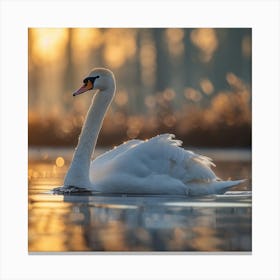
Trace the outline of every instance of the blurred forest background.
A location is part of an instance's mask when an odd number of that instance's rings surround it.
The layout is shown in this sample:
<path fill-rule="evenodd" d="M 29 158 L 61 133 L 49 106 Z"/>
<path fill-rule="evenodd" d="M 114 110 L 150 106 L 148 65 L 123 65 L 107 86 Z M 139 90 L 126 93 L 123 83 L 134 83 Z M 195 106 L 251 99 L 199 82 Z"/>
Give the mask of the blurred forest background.
<path fill-rule="evenodd" d="M 97 145 L 109 146 L 117 145 L 126 140 L 134 138 L 145 139 L 161 133 L 173 133 L 188 146 L 221 147 L 251 147 L 251 109 L 252 33 L 250 28 L 148 28 L 29 28 L 28 33 L 29 68 L 28 73 L 29 84 L 28 103 L 29 108 L 28 121 L 28 138 L 30 146 L 75 146 L 92 96 L 91 92 L 74 98 L 71 93 L 81 86 L 83 78 L 95 67 L 106 67 L 112 70 L 116 76 L 117 90 L 115 100 L 106 116 Z"/>

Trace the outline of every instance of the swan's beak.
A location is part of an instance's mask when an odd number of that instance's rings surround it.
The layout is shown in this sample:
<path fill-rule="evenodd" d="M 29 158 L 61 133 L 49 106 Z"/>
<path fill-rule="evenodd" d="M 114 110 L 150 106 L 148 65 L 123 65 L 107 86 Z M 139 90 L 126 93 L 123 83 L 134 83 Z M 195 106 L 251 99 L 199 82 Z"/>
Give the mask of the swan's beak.
<path fill-rule="evenodd" d="M 73 93 L 73 96 L 75 96 L 83 93 L 87 91 L 92 89 L 93 87 L 93 85 L 91 81 L 89 79 L 89 81 L 76 91 Z"/>

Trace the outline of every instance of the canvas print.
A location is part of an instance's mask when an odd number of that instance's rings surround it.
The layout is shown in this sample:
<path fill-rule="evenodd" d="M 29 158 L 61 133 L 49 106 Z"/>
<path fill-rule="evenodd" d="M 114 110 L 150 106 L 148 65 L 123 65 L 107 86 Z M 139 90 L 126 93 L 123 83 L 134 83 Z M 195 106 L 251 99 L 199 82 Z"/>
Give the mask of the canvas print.
<path fill-rule="evenodd" d="M 252 74 L 252 30 L 248 28 L 210 28 L 28 28 L 28 253 L 75 252 L 111 252 L 212 253 L 227 252 L 252 253 L 252 176 L 251 172 Z"/>

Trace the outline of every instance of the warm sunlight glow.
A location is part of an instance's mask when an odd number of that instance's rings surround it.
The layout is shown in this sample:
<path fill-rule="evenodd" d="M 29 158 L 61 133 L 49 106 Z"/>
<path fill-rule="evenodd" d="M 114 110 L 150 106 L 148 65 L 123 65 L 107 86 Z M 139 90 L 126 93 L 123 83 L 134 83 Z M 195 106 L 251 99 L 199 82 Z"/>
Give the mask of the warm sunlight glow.
<path fill-rule="evenodd" d="M 65 162 L 63 158 L 61 157 L 57 157 L 56 160 L 56 166 L 59 167 L 63 167 Z"/>
<path fill-rule="evenodd" d="M 200 101 L 202 97 L 200 92 L 197 90 L 196 90 L 193 88 L 192 88 L 189 87 L 185 89 L 184 94 L 186 98 L 194 102 L 196 102 Z"/>
<path fill-rule="evenodd" d="M 143 70 L 141 73 L 141 78 L 143 82 L 146 86 L 150 86 L 154 84 L 155 80 L 156 64 L 156 49 L 154 43 L 152 39 L 148 34 L 144 33 L 142 36 L 140 44 L 140 61 L 139 61 Z"/>
<path fill-rule="evenodd" d="M 202 55 L 200 59 L 204 62 L 209 62 L 212 57 L 213 53 L 214 53 L 218 46 L 218 41 L 217 37 L 216 32 L 214 29 L 210 28 L 201 28 L 197 29 L 194 29 L 191 33 L 191 40 L 195 46 L 197 46 L 200 50 Z"/>
<path fill-rule="evenodd" d="M 242 40 L 242 53 L 244 57 L 249 58 L 251 57 L 252 49 L 252 43 L 251 36 L 245 36 Z"/>
<path fill-rule="evenodd" d="M 115 124 L 119 125 L 123 125 L 125 122 L 125 115 L 121 112 L 116 112 L 115 111 L 113 120 Z"/>
<path fill-rule="evenodd" d="M 126 60 L 134 56 L 136 49 L 136 43 L 134 38 L 135 34 L 134 30 L 124 29 L 109 29 L 105 34 L 105 40 L 104 57 L 107 63 L 109 63 L 113 68 L 117 68 L 121 67 Z"/>
<path fill-rule="evenodd" d="M 242 137 L 245 146 L 249 143 L 251 125 L 250 121 L 252 93 L 251 78 L 252 30 L 248 28 L 95 28 L 28 28 L 28 137 L 29 145 L 40 146 L 75 146 L 86 117 L 94 91 L 90 91 L 73 99 L 72 93 L 80 87 L 83 80 L 93 67 L 104 67 L 112 70 L 116 80 L 116 93 L 104 120 L 101 132 L 103 138 L 97 145 L 112 147 L 126 139 L 151 137 L 157 134 L 171 132 L 186 141 L 191 133 L 192 144 L 200 143 L 201 135 L 194 127 L 198 124 L 205 127 L 205 131 L 210 131 L 218 125 L 225 130 L 235 129 L 238 134 L 247 131 L 246 136 Z M 54 155 L 41 153 L 41 160 L 52 162 L 53 170 L 52 176 L 57 177 L 67 166 L 68 162 L 62 153 Z M 42 170 L 29 171 L 29 178 L 47 175 Z M 232 141 L 222 140 L 213 132 L 214 141 Z M 229 122 L 233 127 L 228 127 Z"/>
<path fill-rule="evenodd" d="M 214 87 L 212 83 L 209 79 L 201 79 L 200 84 L 200 86 L 203 92 L 207 95 L 209 95 L 213 93 Z"/>
<path fill-rule="evenodd" d="M 178 57 L 182 55 L 184 51 L 184 46 L 183 42 L 184 34 L 183 30 L 178 28 L 168 28 L 170 29 L 166 29 L 166 40 L 169 52 L 175 57 Z"/>
<path fill-rule="evenodd" d="M 74 49 L 79 49 L 81 53 L 82 52 L 89 50 L 89 46 L 93 47 L 94 49 L 99 47 L 102 44 L 103 40 L 102 34 L 99 28 L 76 28 L 74 29 L 73 30 L 73 45 Z"/>
<path fill-rule="evenodd" d="M 104 39 L 102 31 L 98 28 L 73 28 L 72 31 L 71 36 L 72 34 L 71 42 L 72 46 L 72 50 L 77 50 L 72 52 L 74 60 L 78 63 L 78 65 L 83 61 L 87 61 L 88 57 L 92 56 L 95 52 L 95 50 L 99 48 L 102 44 Z"/>
<path fill-rule="evenodd" d="M 233 73 L 231 72 L 226 74 L 226 79 L 229 84 L 233 87 L 238 88 L 242 88 L 243 86 L 243 84 L 240 78 L 239 78 Z"/>
<path fill-rule="evenodd" d="M 252 85 L 252 27 L 225 27 L 201 25 L 197 20 L 196 27 L 186 27 L 177 21 L 176 28 L 163 25 L 125 27 L 125 18 L 108 27 L 106 23 L 110 15 L 97 2 L 91 10 L 80 2 L 84 12 L 79 14 L 85 21 L 80 27 L 75 24 L 75 18 L 58 26 L 63 28 L 28 27 L 22 30 L 28 44 L 16 44 L 16 48 L 27 48 L 25 78 L 27 85 L 4 93 L 15 97 L 9 109 L 16 116 L 18 112 L 13 106 L 19 102 L 18 97 L 27 93 L 27 127 L 28 156 L 24 160 L 29 164 L 23 170 L 29 178 L 16 187 L 28 191 L 27 207 L 28 215 L 24 231 L 29 231 L 25 243 L 25 254 L 46 255 L 86 254 L 91 255 L 137 252 L 143 254 L 176 252 L 176 254 L 218 252 L 249 254 L 252 250 L 252 192 L 255 188 L 252 183 L 252 93 L 254 89 Z M 60 263 L 53 267 L 46 263 L 46 269 L 41 271 L 41 275 L 50 274 L 59 276 L 53 268 L 62 267 Z M 17 79 L 21 68 L 14 66 L 12 78 Z M 274 122 L 263 115 L 265 126 L 272 126 Z M 70 12 L 66 0 L 60 15 Z M 112 264 L 104 262 L 104 269 L 114 270 Z M 83 267 L 76 266 L 77 274 L 84 275 Z M 185 23 L 189 19 L 190 11 L 185 10 Z M 161 13 L 161 2 L 153 19 Z M 262 98 L 270 98 L 265 87 Z M 96 264 L 92 264 L 92 274 L 96 275 Z M 13 224 L 19 222 L 11 217 L 6 214 Z M 146 9 L 150 9 L 153 3 L 147 2 Z M 142 18 L 148 20 L 147 13 L 142 13 Z M 86 20 L 85 15 L 92 15 L 91 20 Z M 67 264 L 64 269 L 71 277 Z M 42 4 L 42 12 L 39 17 L 46 12 Z M 103 23 L 96 19 L 103 17 Z M 126 9 L 125 2 L 121 9 Z"/>
<path fill-rule="evenodd" d="M 128 122 L 127 123 L 128 127 L 127 132 L 127 136 L 132 139 L 137 137 L 139 134 L 143 126 L 143 119 L 139 117 L 133 116 L 132 116 L 128 118 Z"/>
<path fill-rule="evenodd" d="M 145 97 L 145 104 L 148 108 L 152 108 L 151 109 L 155 107 L 156 103 L 156 98 L 154 96 L 150 95 L 149 95 Z"/>
<path fill-rule="evenodd" d="M 166 115 L 168 116 L 164 117 L 163 122 L 167 127 L 171 127 L 175 125 L 176 121 L 176 120 L 175 116 L 170 114 L 171 115 Z"/>
<path fill-rule="evenodd" d="M 122 106 L 126 105 L 128 101 L 128 97 L 127 92 L 123 91 L 119 91 L 116 95 L 114 100 L 115 102 L 118 106 Z"/>
<path fill-rule="evenodd" d="M 167 89 L 163 92 L 163 97 L 166 101 L 170 101 L 174 99 L 176 96 L 176 95 L 175 91 L 169 88 Z"/>
<path fill-rule="evenodd" d="M 53 61 L 62 56 L 63 52 L 63 49 L 65 46 L 67 38 L 67 29 L 63 28 L 40 28 L 36 29 L 32 29 L 32 31 L 34 38 L 33 49 L 34 47 L 34 55 L 38 61 L 48 62 Z"/>

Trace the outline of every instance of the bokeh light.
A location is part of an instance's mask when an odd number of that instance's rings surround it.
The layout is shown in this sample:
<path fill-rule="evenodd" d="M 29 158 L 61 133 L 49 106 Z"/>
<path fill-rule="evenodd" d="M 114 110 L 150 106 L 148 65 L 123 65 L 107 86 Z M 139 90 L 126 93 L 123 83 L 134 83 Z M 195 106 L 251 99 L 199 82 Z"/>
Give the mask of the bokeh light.
<path fill-rule="evenodd" d="M 34 39 L 33 46 L 33 51 L 32 55 L 34 56 L 34 60 L 38 61 L 38 63 L 43 63 L 52 62 L 59 58 L 67 41 L 67 29 L 63 28 L 36 28 L 32 30 L 32 35 Z"/>
<path fill-rule="evenodd" d="M 213 54 L 216 50 L 218 46 L 218 42 L 215 29 L 209 28 L 198 28 L 200 29 L 196 29 L 191 32 L 191 39 L 195 46 L 199 48 L 201 52 L 201 57 L 200 55 L 201 60 L 205 62 L 209 62 L 212 57 Z"/>
<path fill-rule="evenodd" d="M 89 71 L 94 67 L 102 66 L 110 68 L 115 73 L 117 84 L 116 94 L 104 121 L 101 132 L 102 141 L 97 144 L 113 146 L 127 139 L 151 137 L 159 133 L 172 132 L 184 140 L 193 139 L 195 145 L 197 137 L 204 138 L 194 128 L 204 127 L 206 135 L 220 126 L 220 131 L 246 130 L 246 137 L 243 131 L 244 145 L 251 143 L 251 68 L 252 50 L 251 29 L 245 28 L 222 29 L 210 28 L 157 28 L 153 29 L 143 28 L 29 28 L 29 112 L 28 116 L 30 145 L 49 145 L 54 146 L 75 145 L 93 96 L 91 91 L 73 99 L 72 92 L 78 88 Z M 224 141 L 232 141 L 226 137 Z M 59 168 L 60 162 L 54 168 Z M 217 135 L 216 141 L 221 138 Z"/>
<path fill-rule="evenodd" d="M 55 163 L 56 161 L 56 166 L 59 167 L 63 167 L 65 162 L 63 158 L 61 157 L 57 157 Z"/>

